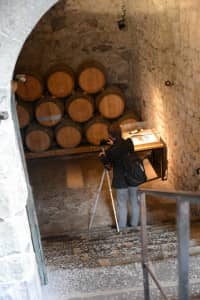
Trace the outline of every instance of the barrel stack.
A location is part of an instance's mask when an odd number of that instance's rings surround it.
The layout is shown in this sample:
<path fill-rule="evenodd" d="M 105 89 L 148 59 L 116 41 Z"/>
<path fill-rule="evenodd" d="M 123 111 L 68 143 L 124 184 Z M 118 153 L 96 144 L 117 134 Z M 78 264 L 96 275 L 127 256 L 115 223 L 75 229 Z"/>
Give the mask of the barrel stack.
<path fill-rule="evenodd" d="M 79 67 L 75 77 L 74 71 L 69 66 L 57 64 L 49 69 L 43 80 L 37 75 L 26 74 L 26 82 L 20 82 L 16 91 L 17 99 L 17 110 L 20 128 L 23 132 L 25 147 L 32 152 L 42 152 L 49 149 L 62 148 L 73 148 L 79 145 L 88 143 L 92 145 L 99 146 L 101 139 L 108 138 L 108 128 L 112 122 L 118 122 L 120 126 L 138 120 L 133 112 L 125 113 L 126 107 L 126 98 L 120 87 L 107 85 L 106 70 L 104 66 L 96 61 L 88 61 L 82 63 Z"/>

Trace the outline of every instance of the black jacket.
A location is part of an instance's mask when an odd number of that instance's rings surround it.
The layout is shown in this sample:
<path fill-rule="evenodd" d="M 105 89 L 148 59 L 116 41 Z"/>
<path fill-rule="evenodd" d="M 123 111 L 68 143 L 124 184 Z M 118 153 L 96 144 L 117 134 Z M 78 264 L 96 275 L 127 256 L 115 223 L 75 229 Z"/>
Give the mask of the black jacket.
<path fill-rule="evenodd" d="M 107 165 L 111 164 L 113 168 L 113 178 L 112 185 L 113 187 L 118 189 L 122 188 L 126 188 L 129 186 L 128 185 L 125 180 L 124 175 L 123 165 L 122 161 L 123 157 L 130 153 L 134 152 L 134 146 L 131 140 L 132 139 L 123 140 L 125 139 L 118 139 L 106 152 L 105 157 L 100 158 L 104 164 Z"/>

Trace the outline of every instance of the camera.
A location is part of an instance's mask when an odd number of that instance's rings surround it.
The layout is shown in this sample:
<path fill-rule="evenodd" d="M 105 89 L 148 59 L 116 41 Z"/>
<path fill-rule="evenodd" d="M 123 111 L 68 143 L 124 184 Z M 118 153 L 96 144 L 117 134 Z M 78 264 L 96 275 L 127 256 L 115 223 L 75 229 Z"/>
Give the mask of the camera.
<path fill-rule="evenodd" d="M 109 145 L 109 140 L 107 139 L 103 139 L 101 140 L 100 141 L 100 146 L 104 146 Z"/>

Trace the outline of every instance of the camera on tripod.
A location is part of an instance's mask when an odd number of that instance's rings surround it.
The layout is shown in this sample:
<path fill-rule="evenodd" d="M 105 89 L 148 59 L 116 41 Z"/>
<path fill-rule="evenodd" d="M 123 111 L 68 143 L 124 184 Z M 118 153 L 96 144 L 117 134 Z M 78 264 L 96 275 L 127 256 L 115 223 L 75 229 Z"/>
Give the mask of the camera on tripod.
<path fill-rule="evenodd" d="M 104 167 L 100 183 L 96 196 L 96 197 L 93 209 L 91 215 L 89 226 L 89 230 L 91 229 L 93 222 L 94 217 L 96 210 L 97 204 L 99 199 L 103 184 L 104 179 L 106 176 L 109 189 L 110 197 L 111 199 L 114 216 L 117 230 L 118 233 L 119 231 L 119 227 L 118 223 L 116 210 L 113 196 L 109 172 L 112 168 L 112 164 L 106 159 L 106 154 L 104 146 L 111 145 L 111 140 L 109 137 L 108 139 L 104 139 L 100 140 L 99 146 L 101 147 L 101 151 L 99 154 L 99 158 L 102 163 L 103 163 Z"/>
<path fill-rule="evenodd" d="M 109 145 L 110 147 L 110 140 L 108 139 L 102 139 L 100 142 L 101 151 L 102 151 L 99 156 L 100 161 L 103 163 L 104 167 L 107 171 L 110 171 L 112 169 L 112 165 L 108 162 L 107 161 L 105 158 L 105 154 L 106 154 L 104 146 L 105 146 Z"/>

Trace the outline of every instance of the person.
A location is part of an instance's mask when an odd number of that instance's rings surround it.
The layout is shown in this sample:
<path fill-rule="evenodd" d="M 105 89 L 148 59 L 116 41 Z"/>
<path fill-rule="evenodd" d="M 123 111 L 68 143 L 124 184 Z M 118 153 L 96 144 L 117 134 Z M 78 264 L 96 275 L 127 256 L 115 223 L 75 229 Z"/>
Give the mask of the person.
<path fill-rule="evenodd" d="M 118 216 L 119 228 L 122 229 L 127 227 L 128 215 L 128 201 L 130 201 L 131 207 L 130 225 L 136 230 L 139 222 L 139 217 L 140 213 L 138 200 L 137 195 L 137 186 L 130 186 L 126 181 L 124 174 L 123 162 L 123 158 L 129 153 L 134 153 L 134 146 L 131 139 L 124 140 L 122 137 L 121 128 L 117 124 L 113 124 L 108 128 L 109 137 L 106 141 L 111 147 L 103 153 L 103 151 L 99 153 L 99 157 L 106 169 L 113 168 L 113 174 L 112 187 L 116 190 L 117 206 Z"/>

